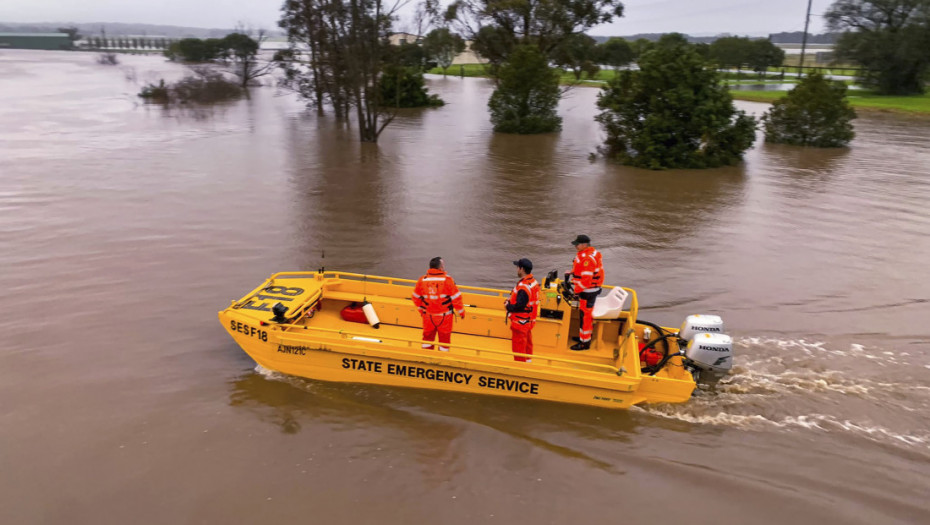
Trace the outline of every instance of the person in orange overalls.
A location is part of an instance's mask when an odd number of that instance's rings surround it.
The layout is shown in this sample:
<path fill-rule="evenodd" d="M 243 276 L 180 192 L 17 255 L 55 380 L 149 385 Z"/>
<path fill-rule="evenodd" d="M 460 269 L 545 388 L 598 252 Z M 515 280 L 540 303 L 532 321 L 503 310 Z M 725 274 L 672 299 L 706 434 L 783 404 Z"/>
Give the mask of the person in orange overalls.
<path fill-rule="evenodd" d="M 596 299 L 601 291 L 601 286 L 604 281 L 604 273 L 601 253 L 590 245 L 590 238 L 586 235 L 578 235 L 572 243 L 576 248 L 577 254 L 573 261 L 572 276 L 573 291 L 579 298 L 580 326 L 576 345 L 570 346 L 571 350 L 580 351 L 590 349 L 593 330 L 593 310 Z"/>
<path fill-rule="evenodd" d="M 433 341 L 438 333 L 440 351 L 449 352 L 449 347 L 442 344 L 451 344 L 451 335 L 453 328 L 453 315 L 459 315 L 463 320 L 465 315 L 463 299 L 452 277 L 446 274 L 444 268 L 444 262 L 441 257 L 436 257 L 430 260 L 428 272 L 417 281 L 412 296 L 413 301 L 423 317 L 423 341 Z M 428 349 L 433 349 L 434 345 L 423 343 L 421 348 Z"/>
<path fill-rule="evenodd" d="M 522 356 L 531 356 L 533 352 L 532 332 L 537 316 L 537 309 L 539 298 L 539 285 L 531 273 L 533 266 L 531 261 L 525 258 L 512 262 L 517 268 L 517 274 L 520 280 L 513 289 L 509 299 L 505 304 L 512 332 L 512 351 L 514 355 L 514 360 L 520 362 L 531 362 L 531 358 Z"/>

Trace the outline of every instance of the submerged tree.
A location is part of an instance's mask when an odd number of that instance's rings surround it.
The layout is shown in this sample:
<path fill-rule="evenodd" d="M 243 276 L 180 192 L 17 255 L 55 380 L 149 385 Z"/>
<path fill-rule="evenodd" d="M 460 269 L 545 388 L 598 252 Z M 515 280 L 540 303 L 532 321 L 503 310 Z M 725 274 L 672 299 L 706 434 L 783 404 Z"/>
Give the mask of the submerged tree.
<path fill-rule="evenodd" d="M 444 105 L 443 101 L 436 95 L 429 94 L 425 84 L 423 74 L 419 69 L 396 64 L 385 66 L 382 74 L 380 86 L 381 90 L 381 103 L 385 106 L 400 108 L 435 107 Z"/>
<path fill-rule="evenodd" d="M 813 74 L 805 78 L 782 98 L 774 102 L 769 112 L 762 118 L 767 142 L 819 147 L 845 147 L 855 136 L 851 122 L 856 116 L 855 111 L 850 107 L 846 98 L 847 86 L 841 82 L 827 80 L 821 74 Z"/>
<path fill-rule="evenodd" d="M 244 88 L 248 86 L 250 82 L 269 73 L 273 68 L 275 64 L 271 62 L 263 63 L 257 58 L 261 43 L 264 39 L 264 32 L 259 32 L 257 40 L 242 32 L 236 32 L 228 35 L 222 39 L 223 45 L 227 51 L 226 56 L 233 72 L 239 80 L 240 86 Z"/>
<path fill-rule="evenodd" d="M 721 84 L 717 73 L 708 67 L 693 46 L 679 39 L 666 36 L 639 58 L 640 71 L 623 71 L 605 87 L 598 97 L 598 106 L 603 111 L 596 117 L 607 133 L 604 151 L 608 156 L 628 165 L 651 169 L 682 168 L 706 168 L 735 164 L 741 160 L 743 152 L 751 146 L 754 139 L 755 123 L 753 118 L 735 109 L 726 87 Z"/>
<path fill-rule="evenodd" d="M 502 65 L 509 61 L 516 50 L 525 46 L 531 46 L 536 48 L 547 67 L 550 60 L 557 60 L 555 52 L 569 40 L 600 24 L 608 23 L 623 14 L 623 4 L 618 0 L 456 0 L 448 7 L 446 19 L 454 19 L 465 36 L 474 42 L 471 48 L 490 62 L 489 72 L 496 77 L 503 71 Z M 549 103 L 537 106 L 530 106 L 523 109 L 537 108 L 542 112 L 533 121 L 551 123 L 542 127 L 553 127 Z M 541 77 L 535 80 L 530 88 L 543 90 L 552 74 L 539 70 Z M 513 93 L 501 94 L 500 99 L 512 99 Z M 527 64 L 518 64 L 511 72 L 523 69 Z M 562 96 L 556 85 L 555 102 Z M 526 59 L 526 52 L 522 52 L 521 61 Z M 495 129 L 500 129 L 500 125 L 495 120 Z M 521 117 L 520 122 L 527 122 L 526 118 Z M 545 87 L 544 92 L 549 93 L 550 89 Z"/>
<path fill-rule="evenodd" d="M 858 81 L 864 85 L 876 88 L 882 94 L 902 95 L 923 93 L 927 75 L 930 70 L 930 6 L 930 0 L 836 0 L 824 15 L 829 28 L 834 31 L 845 31 L 836 42 L 836 53 L 839 58 L 852 60 L 865 68 Z"/>
<path fill-rule="evenodd" d="M 561 120 L 556 111 L 560 96 L 559 75 L 548 66 L 547 59 L 535 46 L 523 45 L 517 47 L 499 71 L 499 83 L 488 103 L 494 130 L 499 132 L 527 134 L 551 132 L 561 128 Z"/>
<path fill-rule="evenodd" d="M 360 138 L 364 142 L 376 142 L 380 134 L 393 118 L 393 113 L 380 103 L 381 97 L 380 77 L 389 54 L 387 49 L 392 20 L 398 9 L 407 3 L 402 0 L 389 4 L 381 0 L 286 0 L 282 9 L 282 17 L 279 24 L 287 33 L 290 46 L 288 52 L 277 55 L 285 67 L 285 83 L 297 91 L 322 113 L 324 103 L 329 102 L 338 118 L 345 118 L 354 107 Z"/>

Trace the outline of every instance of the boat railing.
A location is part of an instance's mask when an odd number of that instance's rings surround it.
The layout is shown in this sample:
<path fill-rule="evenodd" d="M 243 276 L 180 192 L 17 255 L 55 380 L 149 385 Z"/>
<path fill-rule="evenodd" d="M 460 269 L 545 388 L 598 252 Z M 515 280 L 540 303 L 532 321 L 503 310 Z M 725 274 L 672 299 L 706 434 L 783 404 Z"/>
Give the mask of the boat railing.
<path fill-rule="evenodd" d="M 272 282 L 277 278 L 295 278 L 340 279 L 347 279 L 357 281 L 365 281 L 391 285 L 399 285 L 412 287 L 418 281 L 409 279 L 334 271 L 315 272 L 300 271 L 296 272 L 280 272 L 272 275 L 262 286 L 258 287 L 256 291 Z M 638 318 L 638 296 L 634 289 L 626 287 L 620 287 L 628 293 L 630 305 L 626 315 L 630 326 L 634 326 Z M 460 290 L 505 298 L 509 296 L 510 291 L 490 288 L 461 285 Z M 603 288 L 609 290 L 616 287 L 604 284 Z M 302 307 L 298 307 L 291 312 L 300 311 Z"/>
<path fill-rule="evenodd" d="M 375 282 L 390 285 L 402 285 L 412 287 L 418 281 L 409 279 L 334 271 L 322 272 L 322 279 L 331 278 L 335 279 L 346 278 L 350 280 Z M 491 288 L 460 285 L 459 290 L 479 293 L 483 295 L 491 295 L 505 298 L 509 296 L 509 291 Z M 638 316 L 638 300 L 635 290 L 625 287 L 621 288 L 630 294 L 629 318 L 634 323 Z M 315 277 L 321 274 L 313 272 L 280 272 L 272 275 L 268 282 L 272 281 L 276 278 Z M 602 287 L 608 290 L 615 287 L 610 285 L 606 285 Z"/>
<path fill-rule="evenodd" d="M 413 287 L 417 281 L 409 279 L 361 274 L 347 272 L 329 271 L 325 271 L 322 275 L 324 279 L 344 279 L 356 281 L 364 281 L 390 285 L 397 285 Z M 484 295 L 492 295 L 501 297 L 509 294 L 509 291 L 491 288 L 463 285 L 459 285 L 458 288 L 463 291 L 475 292 Z M 271 280 L 278 278 L 313 277 L 321 274 L 310 272 L 280 272 L 272 275 Z"/>
<path fill-rule="evenodd" d="M 384 341 L 392 341 L 402 343 L 410 350 L 425 344 L 434 345 L 438 343 L 422 340 L 377 334 L 349 331 L 349 330 L 318 327 L 302 324 L 280 323 L 271 323 L 249 312 L 240 310 L 236 313 L 256 320 L 260 325 L 282 330 L 287 336 L 299 339 L 303 336 L 302 332 L 309 331 L 334 335 L 341 339 L 351 339 L 357 343 L 380 343 Z M 611 365 L 581 361 L 539 354 L 535 354 L 529 357 L 536 360 L 562 364 L 574 367 L 583 367 L 617 374 L 621 369 Z M 504 351 L 458 344 L 449 343 L 441 345 L 454 350 L 474 352 L 476 356 L 480 357 L 484 354 L 502 357 L 506 356 L 508 361 L 516 355 L 511 351 Z M 406 355 L 410 355 L 408 351 L 395 350 L 388 347 L 379 347 L 378 350 Z M 290 331 L 286 329 L 294 329 L 300 331 Z"/>
<path fill-rule="evenodd" d="M 402 343 L 409 349 L 415 349 L 422 345 L 438 345 L 435 341 L 426 341 L 394 336 L 384 336 L 376 334 L 347 331 L 342 329 L 337 329 L 299 325 L 282 325 L 277 326 L 298 328 L 336 335 L 338 338 L 363 343 L 380 343 L 384 341 L 392 341 Z M 576 367 L 584 367 L 614 373 L 619 372 L 619 368 L 605 364 L 588 362 L 556 357 L 547 355 L 535 354 L 526 357 L 536 360 L 569 365 Z M 514 357 L 522 354 L 515 354 L 511 351 L 505 351 L 451 343 L 441 345 L 450 349 L 450 355 L 454 355 L 451 350 L 461 350 L 473 352 L 478 358 L 484 354 L 505 357 L 507 362 L 511 362 Z M 410 356 L 409 351 L 396 350 L 389 347 L 379 348 L 378 350 Z M 299 339 L 302 334 L 298 332 L 288 332 L 287 335 Z"/>

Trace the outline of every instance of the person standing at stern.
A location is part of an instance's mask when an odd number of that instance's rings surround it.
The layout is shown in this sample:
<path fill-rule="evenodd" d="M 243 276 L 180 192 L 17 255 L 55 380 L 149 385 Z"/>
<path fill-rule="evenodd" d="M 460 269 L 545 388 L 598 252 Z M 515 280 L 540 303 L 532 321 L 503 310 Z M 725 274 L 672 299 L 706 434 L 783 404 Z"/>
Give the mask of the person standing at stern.
<path fill-rule="evenodd" d="M 453 315 L 459 315 L 463 320 L 465 315 L 463 299 L 452 277 L 445 273 L 444 262 L 441 257 L 435 257 L 430 260 L 428 272 L 419 279 L 415 286 L 412 296 L 413 301 L 420 312 L 423 320 L 423 341 L 433 341 L 438 333 L 440 351 L 449 352 L 449 346 L 443 346 L 451 343 L 451 335 L 453 328 Z M 432 344 L 422 343 L 422 349 L 434 349 Z"/>
<path fill-rule="evenodd" d="M 512 291 L 509 299 L 505 304 L 512 332 L 512 351 L 514 355 L 514 360 L 520 362 L 531 362 L 531 358 L 526 356 L 532 356 L 533 352 L 532 331 L 535 325 L 539 295 L 539 286 L 532 274 L 533 265 L 531 261 L 525 258 L 512 262 L 517 268 L 517 275 L 520 279 Z"/>
<path fill-rule="evenodd" d="M 573 261 L 572 276 L 573 291 L 579 297 L 579 310 L 580 316 L 579 335 L 576 339 L 577 343 L 571 347 L 571 350 L 580 351 L 590 349 L 593 330 L 593 310 L 596 299 L 601 291 L 601 286 L 604 281 L 604 273 L 601 253 L 590 245 L 591 241 L 587 235 L 578 235 L 572 243 L 576 247 L 577 254 Z"/>

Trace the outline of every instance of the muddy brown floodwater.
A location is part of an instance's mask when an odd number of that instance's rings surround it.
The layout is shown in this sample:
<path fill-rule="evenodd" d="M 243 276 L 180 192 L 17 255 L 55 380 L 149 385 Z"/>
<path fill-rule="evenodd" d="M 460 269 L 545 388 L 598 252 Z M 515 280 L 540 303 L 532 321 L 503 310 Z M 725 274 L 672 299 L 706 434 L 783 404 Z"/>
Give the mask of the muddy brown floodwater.
<path fill-rule="evenodd" d="M 101 66 L 87 53 L 2 51 L 0 66 L 0 524 L 360 523 L 780 523 L 928 523 L 930 507 L 930 120 L 863 113 L 851 149 L 820 151 L 756 143 L 741 166 L 719 170 L 647 172 L 589 160 L 602 134 L 593 121 L 596 89 L 577 89 L 562 102 L 563 132 L 529 137 L 492 134 L 485 107 L 490 87 L 483 79 L 431 78 L 428 85 L 449 103 L 443 108 L 402 113 L 376 146 L 358 144 L 355 132 L 306 112 L 295 98 L 270 87 L 254 89 L 252 98 L 204 112 L 166 112 L 138 104 L 139 82 L 180 76 L 182 69 L 155 57 L 122 57 L 121 67 Z M 540 270 L 567 269 L 576 233 L 588 233 L 604 254 L 608 282 L 637 288 L 646 319 L 675 327 L 691 312 L 719 313 L 737 340 L 736 366 L 716 395 L 701 395 L 687 404 L 618 411 L 402 389 L 316 382 L 260 372 L 217 323 L 216 312 L 275 271 L 317 268 L 323 251 L 328 268 L 414 278 L 439 254 L 459 283 L 509 288 L 515 257 L 530 257 Z M 758 114 L 766 106 L 740 102 L 740 107 Z"/>

